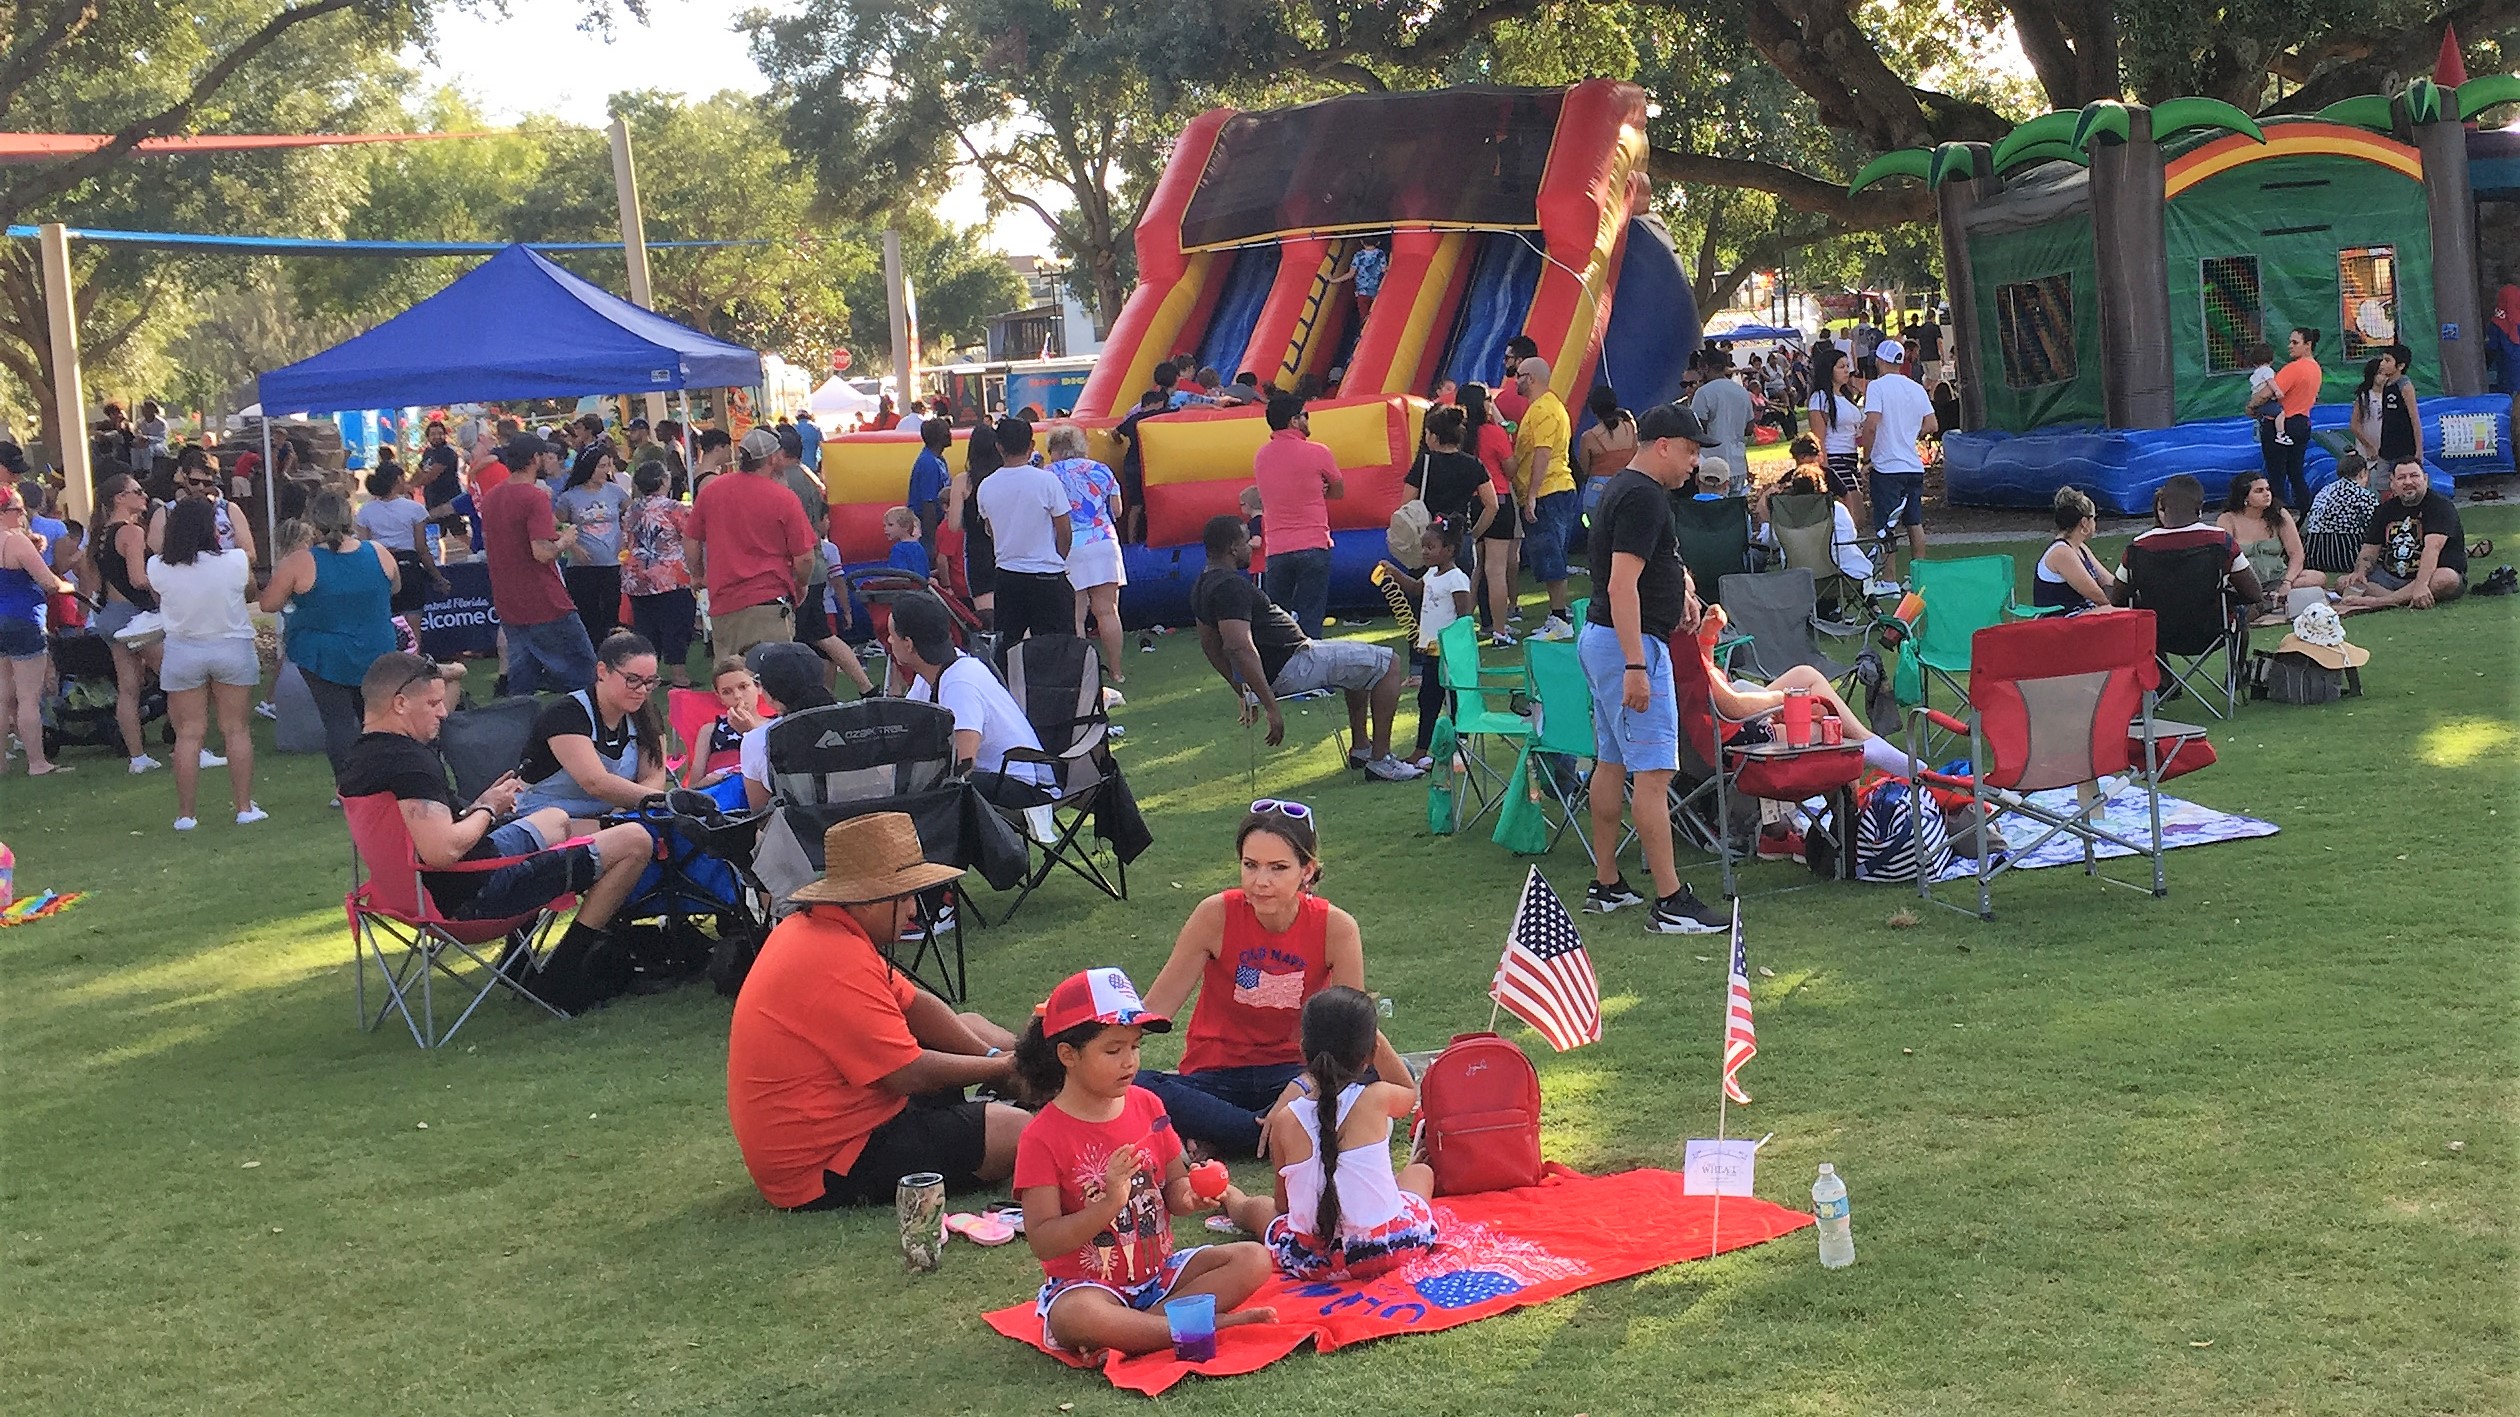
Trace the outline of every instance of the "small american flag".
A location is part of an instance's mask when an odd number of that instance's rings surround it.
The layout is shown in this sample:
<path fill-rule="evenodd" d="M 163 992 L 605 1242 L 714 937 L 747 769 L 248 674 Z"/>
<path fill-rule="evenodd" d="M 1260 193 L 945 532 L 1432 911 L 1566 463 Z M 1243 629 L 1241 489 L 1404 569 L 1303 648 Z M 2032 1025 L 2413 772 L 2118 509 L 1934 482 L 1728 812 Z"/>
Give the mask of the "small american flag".
<path fill-rule="evenodd" d="M 1602 1023 L 1597 980 L 1575 924 L 1557 895 L 1534 866 L 1530 871 L 1491 990 L 1493 1000 L 1541 1033 L 1557 1052 L 1601 1039 Z"/>
<path fill-rule="evenodd" d="M 1236 1003 L 1253 1007 L 1275 1009 L 1300 1009 L 1304 1001 L 1302 972 L 1270 972 L 1246 966 L 1236 969 L 1233 998 Z"/>
<path fill-rule="evenodd" d="M 1747 975 L 1746 954 L 1740 923 L 1738 900 L 1734 903 L 1722 1075 L 1725 1094 L 1733 1103 L 1749 1103 L 1752 1099 L 1738 1086 L 1737 1075 L 1739 1068 L 1757 1053 L 1752 1014 L 1752 999 Z"/>

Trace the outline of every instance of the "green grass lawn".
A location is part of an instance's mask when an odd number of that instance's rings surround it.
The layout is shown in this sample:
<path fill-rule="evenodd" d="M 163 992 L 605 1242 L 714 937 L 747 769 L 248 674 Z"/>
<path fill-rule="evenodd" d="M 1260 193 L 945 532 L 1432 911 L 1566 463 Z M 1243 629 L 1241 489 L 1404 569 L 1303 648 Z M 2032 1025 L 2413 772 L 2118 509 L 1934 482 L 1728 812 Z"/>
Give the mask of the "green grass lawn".
<path fill-rule="evenodd" d="M 2252 705 L 2215 734 L 2222 764 L 2176 785 L 2181 795 L 2278 820 L 2281 836 L 2173 853 L 2166 901 L 2048 870 L 2001 881 L 1995 923 L 1929 909 L 1912 929 L 1888 923 L 1913 898 L 1891 886 L 1833 885 L 1747 904 L 1761 1043 L 1736 1131 L 1773 1132 L 1758 1192 L 1802 1207 L 1817 1163 L 1835 1161 L 1851 1187 L 1860 1263 L 1825 1273 L 1807 1233 L 1470 1326 L 1177 1388 L 1167 1405 L 1220 1413 L 2375 1413 L 2495 1413 L 2520 1407 L 2514 1312 L 2515 825 L 2520 825 L 2520 601 L 2478 600 L 2348 622 L 2373 653 L 2366 697 L 2320 708 Z M 904 1277 L 889 1214 L 774 1214 L 748 1184 L 723 1117 L 725 1002 L 702 985 L 565 1023 L 492 1006 L 440 1057 L 355 1028 L 341 903 L 348 849 L 317 759 L 267 757 L 257 789 L 270 823 L 171 834 L 172 783 L 88 751 L 68 778 L 0 780 L 0 833 L 18 853 L 18 884 L 93 891 L 71 914 L 0 934 L 5 1346 L 0 1401 L 10 1412 L 400 1412 L 1101 1413 L 1142 1405 L 985 1330 L 978 1312 L 1030 1296 L 1040 1272 L 1023 1248 L 951 1247 L 941 1274 Z M 975 1003 L 1010 1021 L 1071 969 L 1114 962 L 1149 980 L 1194 900 L 1231 882 L 1229 833 L 1251 791 L 1230 701 L 1183 634 L 1132 660 L 1124 760 L 1159 835 L 1118 904 L 1065 879 L 971 944 Z M 1483 839 L 1428 837 L 1421 788 L 1374 786 L 1339 771 L 1328 705 L 1291 707 L 1288 747 L 1260 754 L 1259 787 L 1317 806 L 1330 859 L 1325 891 L 1363 923 L 1371 984 L 1396 998 L 1395 1043 L 1414 1050 L 1476 1026 L 1523 865 Z M 1584 1169 L 1677 1164 L 1683 1139 L 1713 1133 L 1723 970 L 1708 941 L 1646 936 L 1631 913 L 1587 930 L 1610 1016 L 1603 1043 L 1540 1064 L 1550 1156 Z M 1568 841 L 1542 864 L 1563 893 L 1580 892 L 1585 859 Z M 2473 513 L 2471 532 L 2520 542 L 2520 514 Z M 1793 883 L 1800 867 L 1754 868 L 1747 890 Z"/>

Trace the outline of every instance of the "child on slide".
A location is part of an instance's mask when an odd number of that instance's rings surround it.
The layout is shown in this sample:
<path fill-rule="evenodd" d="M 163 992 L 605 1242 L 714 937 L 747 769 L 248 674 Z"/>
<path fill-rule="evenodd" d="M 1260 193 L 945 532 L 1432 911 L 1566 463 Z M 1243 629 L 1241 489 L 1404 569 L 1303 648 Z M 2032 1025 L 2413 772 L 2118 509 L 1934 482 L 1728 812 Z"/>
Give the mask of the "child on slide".
<path fill-rule="evenodd" d="M 1307 1070 L 1290 1085 L 1290 1098 L 1272 1113 L 1268 1127 L 1269 1156 L 1280 1163 L 1275 1197 L 1226 1193 L 1227 1212 L 1241 1228 L 1261 1234 L 1281 1272 L 1304 1281 L 1371 1278 L 1436 1245 L 1439 1231 L 1429 1203 L 1435 1178 L 1429 1165 L 1414 1160 L 1394 1174 L 1389 1143 L 1393 1121 L 1413 1111 L 1417 1095 L 1406 1066 L 1378 1029 L 1375 1003 L 1360 990 L 1333 985 L 1314 995 L 1305 1005 L 1300 1029 Z M 1379 1080 L 1362 1081 L 1369 1064 Z"/>
<path fill-rule="evenodd" d="M 1171 1020 L 1146 1013 L 1131 981 L 1115 967 L 1077 973 L 1057 986 L 1029 1023 L 1014 1052 L 1017 1077 L 1040 1109 L 1019 1139 L 1012 1182 L 1025 1216 L 1025 1236 L 1047 1275 L 1036 1302 L 1048 1346 L 1088 1356 L 1103 1349 L 1135 1355 L 1169 1348 L 1173 1337 L 1160 1305 L 1170 1297 L 1213 1294 L 1217 1328 L 1275 1320 L 1273 1308 L 1233 1311 L 1269 1277 L 1270 1258 L 1262 1245 L 1244 1242 L 1173 1249 L 1172 1216 L 1214 1208 L 1194 1193 L 1182 1145 L 1157 1097 L 1134 1085 L 1143 1033 L 1170 1031 Z"/>

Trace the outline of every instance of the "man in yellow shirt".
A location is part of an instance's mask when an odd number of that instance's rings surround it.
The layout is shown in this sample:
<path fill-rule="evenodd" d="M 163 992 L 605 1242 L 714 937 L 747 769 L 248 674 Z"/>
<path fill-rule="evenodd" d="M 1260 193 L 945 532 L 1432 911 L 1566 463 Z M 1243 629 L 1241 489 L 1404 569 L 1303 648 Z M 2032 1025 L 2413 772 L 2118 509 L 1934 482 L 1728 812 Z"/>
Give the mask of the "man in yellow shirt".
<path fill-rule="evenodd" d="M 1572 425 L 1568 410 L 1550 386 L 1551 369 L 1545 360 L 1535 357 L 1523 360 L 1515 372 L 1515 389 L 1528 403 L 1516 432 L 1513 484 L 1527 528 L 1522 558 L 1549 595 L 1549 616 L 1533 637 L 1544 640 L 1570 640 L 1574 633 L 1568 614 L 1569 549 L 1580 525 L 1581 500 L 1571 468 Z"/>

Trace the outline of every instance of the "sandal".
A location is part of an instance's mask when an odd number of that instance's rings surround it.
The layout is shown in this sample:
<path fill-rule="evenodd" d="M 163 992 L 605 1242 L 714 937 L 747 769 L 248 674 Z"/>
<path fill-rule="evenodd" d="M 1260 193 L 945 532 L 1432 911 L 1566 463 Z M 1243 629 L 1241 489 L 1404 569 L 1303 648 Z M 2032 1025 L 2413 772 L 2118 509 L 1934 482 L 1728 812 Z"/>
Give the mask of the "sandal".
<path fill-rule="evenodd" d="M 2471 561 L 2484 560 L 2493 556 L 2494 544 L 2490 539 L 2480 538 L 2469 545 L 2468 556 Z"/>
<path fill-rule="evenodd" d="M 986 1247 L 1006 1244 L 1016 1237 L 1016 1228 L 996 1213 L 957 1212 L 946 1215 L 944 1222 L 946 1231 L 962 1236 L 973 1243 Z"/>

